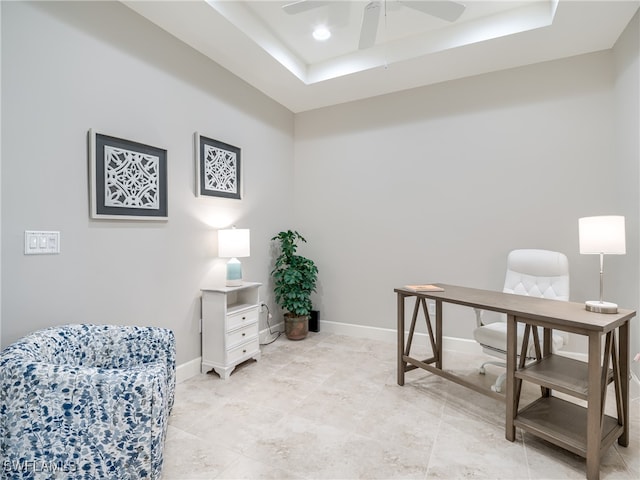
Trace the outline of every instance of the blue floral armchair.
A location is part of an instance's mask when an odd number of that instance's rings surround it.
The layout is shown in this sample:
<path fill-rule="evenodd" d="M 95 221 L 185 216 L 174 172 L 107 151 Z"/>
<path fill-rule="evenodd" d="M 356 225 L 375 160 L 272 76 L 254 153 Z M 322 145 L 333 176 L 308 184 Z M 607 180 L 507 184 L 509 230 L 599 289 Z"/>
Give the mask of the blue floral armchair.
<path fill-rule="evenodd" d="M 175 389 L 175 338 L 170 330 L 152 327 L 97 325 L 82 324 L 54 327 L 34 332 L 6 348 L 0 356 L 0 479 L 46 478 L 83 479 L 156 479 L 161 477 L 164 442 Z"/>

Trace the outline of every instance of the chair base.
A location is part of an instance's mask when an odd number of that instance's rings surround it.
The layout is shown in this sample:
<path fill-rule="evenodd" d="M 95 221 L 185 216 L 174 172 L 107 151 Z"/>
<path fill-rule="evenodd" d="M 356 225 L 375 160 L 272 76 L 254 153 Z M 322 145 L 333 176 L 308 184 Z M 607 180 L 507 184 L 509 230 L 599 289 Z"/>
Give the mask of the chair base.
<path fill-rule="evenodd" d="M 502 391 L 502 387 L 506 379 L 506 371 L 498 376 L 494 384 L 490 387 L 493 392 L 499 393 Z M 485 365 L 492 365 L 500 367 L 506 368 L 506 363 L 502 362 L 494 361 L 487 361 L 482 364 L 479 369 L 479 373 L 483 376 L 486 372 Z"/>

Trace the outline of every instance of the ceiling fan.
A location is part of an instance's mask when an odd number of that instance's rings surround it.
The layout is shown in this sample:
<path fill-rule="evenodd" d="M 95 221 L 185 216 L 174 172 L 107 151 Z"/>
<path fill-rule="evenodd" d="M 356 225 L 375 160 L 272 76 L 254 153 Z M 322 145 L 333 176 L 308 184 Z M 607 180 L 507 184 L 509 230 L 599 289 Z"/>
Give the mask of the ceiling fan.
<path fill-rule="evenodd" d="M 402 5 L 449 22 L 454 22 L 460 17 L 466 8 L 463 4 L 450 0 L 415 0 L 407 1 L 395 0 L 398 4 Z M 386 0 L 375 0 L 368 3 L 364 8 L 363 18 L 359 43 L 359 49 L 364 49 L 372 47 L 376 40 L 380 14 L 383 3 L 386 4 Z M 287 4 L 282 7 L 287 14 L 293 15 L 305 12 L 313 9 L 331 4 L 331 1 L 323 0 L 300 0 Z"/>

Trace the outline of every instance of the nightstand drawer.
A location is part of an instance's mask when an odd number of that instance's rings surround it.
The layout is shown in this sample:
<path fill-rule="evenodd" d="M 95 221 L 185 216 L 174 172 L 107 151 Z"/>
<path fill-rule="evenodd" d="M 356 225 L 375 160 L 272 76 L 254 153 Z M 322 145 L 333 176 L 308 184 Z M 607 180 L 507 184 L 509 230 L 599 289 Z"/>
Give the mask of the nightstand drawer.
<path fill-rule="evenodd" d="M 244 343 L 248 340 L 258 336 L 258 323 L 254 321 L 254 323 L 241 328 L 229 333 L 227 333 L 226 344 L 229 348 L 233 348 L 240 343 Z"/>
<path fill-rule="evenodd" d="M 249 357 L 253 355 L 259 351 L 259 339 L 256 337 L 255 339 L 247 343 L 238 346 L 232 349 L 227 352 L 227 362 L 231 363 L 236 362 L 240 360 L 244 357 Z"/>
<path fill-rule="evenodd" d="M 258 319 L 258 308 L 248 309 L 237 313 L 231 314 L 227 316 L 227 332 L 233 331 L 233 330 L 244 325 L 248 325 L 253 323 L 257 323 Z"/>

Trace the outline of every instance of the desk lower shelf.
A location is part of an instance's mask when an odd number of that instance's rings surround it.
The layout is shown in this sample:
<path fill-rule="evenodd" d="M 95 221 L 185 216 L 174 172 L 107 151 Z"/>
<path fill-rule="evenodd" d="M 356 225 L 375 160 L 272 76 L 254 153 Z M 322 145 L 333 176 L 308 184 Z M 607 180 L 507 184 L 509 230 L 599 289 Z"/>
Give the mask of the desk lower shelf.
<path fill-rule="evenodd" d="M 558 355 L 552 354 L 528 366 L 521 370 L 516 371 L 515 377 L 524 380 L 579 398 L 583 400 L 587 400 L 588 390 L 588 367 L 587 363 Z M 613 370 L 609 368 L 607 378 L 607 385 L 613 381 Z"/>
<path fill-rule="evenodd" d="M 583 457 L 587 456 L 587 409 L 575 404 L 556 397 L 542 397 L 520 411 L 514 421 L 514 425 L 524 430 Z M 623 426 L 618 424 L 618 420 L 608 415 L 604 415 L 600 451 L 601 455 L 623 433 Z"/>

